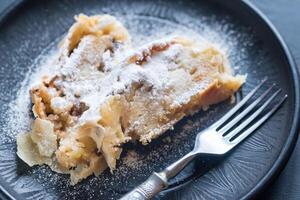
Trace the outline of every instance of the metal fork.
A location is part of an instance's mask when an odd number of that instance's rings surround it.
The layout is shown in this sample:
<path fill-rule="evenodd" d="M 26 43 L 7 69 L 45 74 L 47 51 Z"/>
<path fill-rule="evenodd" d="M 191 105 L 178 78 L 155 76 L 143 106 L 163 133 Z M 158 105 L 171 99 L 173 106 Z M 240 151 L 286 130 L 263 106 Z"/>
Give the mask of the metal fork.
<path fill-rule="evenodd" d="M 242 111 L 234 117 L 234 114 L 242 108 L 245 104 L 263 85 L 267 81 L 265 79 L 257 86 L 226 114 L 222 118 L 206 129 L 198 133 L 195 140 L 195 144 L 193 150 L 180 159 L 164 169 L 164 170 L 158 173 L 154 172 L 147 180 L 121 198 L 123 200 L 139 200 L 150 199 L 168 186 L 168 180 L 178 174 L 192 159 L 201 154 L 212 155 L 223 155 L 231 150 L 241 142 L 269 118 L 280 106 L 287 98 L 286 94 L 269 110 L 263 114 L 263 112 L 268 105 L 278 96 L 282 89 L 278 89 L 273 93 L 274 84 L 270 87 Z"/>

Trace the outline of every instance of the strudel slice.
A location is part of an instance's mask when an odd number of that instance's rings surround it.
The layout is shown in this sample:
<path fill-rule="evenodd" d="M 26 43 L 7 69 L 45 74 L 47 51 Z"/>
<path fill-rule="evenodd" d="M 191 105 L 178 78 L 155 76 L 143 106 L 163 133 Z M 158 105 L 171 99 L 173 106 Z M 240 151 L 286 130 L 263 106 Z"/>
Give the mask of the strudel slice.
<path fill-rule="evenodd" d="M 181 37 L 170 37 L 152 42 L 137 48 L 131 46 L 131 38 L 125 27 L 113 17 L 108 15 L 91 16 L 79 15 L 60 45 L 58 55 L 53 61 L 53 68 L 52 73 L 42 78 L 39 84 L 32 87 L 30 91 L 33 105 L 32 109 L 35 117 L 30 133 L 19 134 L 17 138 L 18 150 L 18 156 L 31 166 L 45 164 L 49 165 L 54 171 L 70 174 L 72 185 L 92 174 L 98 175 L 108 167 L 113 171 L 122 151 L 122 144 L 134 140 L 147 144 L 173 126 L 177 122 L 185 116 L 190 115 L 200 110 L 229 98 L 236 92 L 245 81 L 245 77 L 240 75 L 233 75 L 225 54 L 215 47 L 207 42 Z"/>

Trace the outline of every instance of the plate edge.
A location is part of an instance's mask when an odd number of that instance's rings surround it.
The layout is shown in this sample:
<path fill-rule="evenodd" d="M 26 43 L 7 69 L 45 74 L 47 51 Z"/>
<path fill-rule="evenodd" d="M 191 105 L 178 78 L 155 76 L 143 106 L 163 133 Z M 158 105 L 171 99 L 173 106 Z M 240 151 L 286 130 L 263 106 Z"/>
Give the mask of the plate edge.
<path fill-rule="evenodd" d="M 287 61 L 290 67 L 292 74 L 293 87 L 295 94 L 295 110 L 293 118 L 292 126 L 288 137 L 285 143 L 273 165 L 267 173 L 260 180 L 257 185 L 242 197 L 242 199 L 249 199 L 258 198 L 265 189 L 277 178 L 284 168 L 289 160 L 294 149 L 298 138 L 298 134 L 300 130 L 300 124 L 299 120 L 300 116 L 300 86 L 298 81 L 299 79 L 299 72 L 297 66 L 290 50 L 287 45 L 285 41 L 277 29 L 264 13 L 251 2 L 248 0 L 242 0 L 241 3 L 253 10 L 260 19 L 272 32 L 279 43 L 281 48 L 285 55 Z"/>
<path fill-rule="evenodd" d="M 285 41 L 277 29 L 264 13 L 258 8 L 249 0 L 241 0 L 240 2 L 242 3 L 254 12 L 271 31 L 279 43 L 285 55 L 291 70 L 295 95 L 295 111 L 291 130 L 289 136 L 286 141 L 282 150 L 281 150 L 277 160 L 276 160 L 271 168 L 260 180 L 257 185 L 242 197 L 242 199 L 250 199 L 257 198 L 277 177 L 285 167 L 293 151 L 298 138 L 298 134 L 300 130 L 300 120 L 299 122 L 300 114 L 300 86 L 298 81 L 299 79 L 299 73 L 295 62 L 291 52 L 287 45 Z M 22 4 L 26 2 L 25 0 L 14 0 L 7 8 L 0 13 L 0 24 L 11 14 L 19 8 Z M 8 199 L 16 200 L 9 192 L 0 185 L 0 193 L 2 198 L 2 194 Z"/>

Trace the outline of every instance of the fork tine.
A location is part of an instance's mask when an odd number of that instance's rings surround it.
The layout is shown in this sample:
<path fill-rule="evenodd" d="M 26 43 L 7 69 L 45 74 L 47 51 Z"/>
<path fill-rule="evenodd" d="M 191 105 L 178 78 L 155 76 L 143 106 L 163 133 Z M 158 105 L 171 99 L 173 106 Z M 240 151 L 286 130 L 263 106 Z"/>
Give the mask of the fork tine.
<path fill-rule="evenodd" d="M 260 103 L 270 92 L 274 87 L 275 85 L 274 83 L 270 88 L 266 90 L 263 94 L 247 107 L 244 111 L 239 114 L 233 119 L 229 122 L 223 127 L 219 130 L 217 132 L 222 135 L 231 128 L 245 116 L 251 111 L 252 111 L 254 107 Z"/>
<path fill-rule="evenodd" d="M 278 89 L 266 102 L 249 117 L 242 123 L 228 134 L 229 135 L 224 136 L 224 138 L 229 140 L 237 134 L 242 130 L 258 116 L 264 109 L 265 108 L 269 105 L 272 100 L 280 93 L 281 89 Z"/>
<path fill-rule="evenodd" d="M 232 141 L 235 145 L 240 143 L 242 141 L 254 131 L 268 119 L 281 105 L 287 98 L 289 96 L 285 95 L 274 107 L 259 120 L 248 129 Z"/>
<path fill-rule="evenodd" d="M 236 105 L 226 114 L 216 122 L 211 126 L 217 128 L 221 125 L 227 120 L 234 114 L 249 100 L 256 92 L 267 80 L 267 78 L 265 78 L 265 79 L 261 81 L 261 83 L 257 86 L 247 95 Z"/>

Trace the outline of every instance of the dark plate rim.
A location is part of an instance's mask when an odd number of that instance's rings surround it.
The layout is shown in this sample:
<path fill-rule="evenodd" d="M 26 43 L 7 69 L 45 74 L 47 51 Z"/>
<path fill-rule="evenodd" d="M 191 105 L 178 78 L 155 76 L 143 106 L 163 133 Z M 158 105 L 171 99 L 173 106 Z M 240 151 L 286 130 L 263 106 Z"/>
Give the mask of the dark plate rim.
<path fill-rule="evenodd" d="M 271 21 L 252 3 L 248 0 L 242 0 L 241 2 L 253 10 L 262 21 L 272 32 L 284 53 L 290 67 L 292 74 L 293 84 L 295 96 L 295 103 L 294 108 L 295 106 L 294 116 L 291 129 L 288 137 L 277 159 L 274 164 L 268 172 L 261 179 L 256 186 L 249 191 L 242 199 L 251 199 L 259 196 L 259 194 L 269 186 L 277 177 L 284 168 L 288 161 L 294 148 L 297 141 L 299 130 L 300 132 L 300 94 L 299 73 L 297 67 L 291 52 L 283 38 L 279 32 L 275 27 Z"/>
<path fill-rule="evenodd" d="M 294 116 L 291 129 L 286 141 L 277 159 L 273 165 L 267 173 L 260 180 L 257 185 L 244 195 L 243 199 L 251 199 L 259 196 L 263 190 L 264 190 L 271 184 L 284 168 L 288 161 L 295 146 L 298 136 L 300 129 L 300 92 L 299 73 L 296 64 L 292 55 L 286 43 L 281 35 L 270 20 L 252 3 L 248 0 L 243 0 L 239 2 L 243 4 L 250 10 L 255 13 L 261 22 L 271 31 L 273 35 L 276 39 L 284 53 L 286 59 L 290 68 L 292 75 L 293 87 L 295 95 L 295 105 Z M 0 24 L 4 22 L 7 17 L 12 13 L 16 11 L 26 0 L 14 0 L 7 8 L 0 13 Z M 14 200 L 15 198 L 0 184 L 0 197 L 2 197 L 2 193 L 6 197 Z"/>

